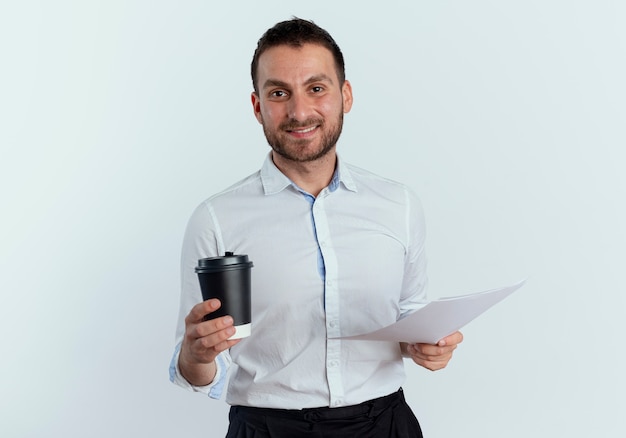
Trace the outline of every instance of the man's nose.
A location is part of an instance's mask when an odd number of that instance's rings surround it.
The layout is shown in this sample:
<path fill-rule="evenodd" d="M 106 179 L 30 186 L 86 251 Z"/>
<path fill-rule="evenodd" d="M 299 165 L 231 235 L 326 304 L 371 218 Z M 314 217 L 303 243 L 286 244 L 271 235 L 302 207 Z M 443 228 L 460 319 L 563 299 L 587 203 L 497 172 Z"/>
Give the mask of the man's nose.
<path fill-rule="evenodd" d="M 306 97 L 300 94 L 296 93 L 291 96 L 289 101 L 288 108 L 288 117 L 293 120 L 303 121 L 308 119 L 310 116 L 310 105 Z"/>

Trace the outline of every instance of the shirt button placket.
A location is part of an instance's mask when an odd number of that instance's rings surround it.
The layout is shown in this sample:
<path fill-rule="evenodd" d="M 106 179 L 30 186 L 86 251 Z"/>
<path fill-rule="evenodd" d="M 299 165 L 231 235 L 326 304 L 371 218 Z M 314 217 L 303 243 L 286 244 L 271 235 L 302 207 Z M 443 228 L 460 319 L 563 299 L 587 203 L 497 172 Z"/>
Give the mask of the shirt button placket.
<path fill-rule="evenodd" d="M 326 345 L 326 369 L 330 395 L 329 406 L 338 406 L 342 404 L 342 399 L 344 394 L 341 361 L 341 341 L 333 338 L 340 336 L 340 313 L 339 292 L 337 286 L 337 259 L 333 249 L 324 200 L 328 193 L 323 193 L 315 200 L 313 211 L 318 241 L 324 262 L 325 270 L 325 277 L 324 292 L 326 319 L 327 340 Z"/>

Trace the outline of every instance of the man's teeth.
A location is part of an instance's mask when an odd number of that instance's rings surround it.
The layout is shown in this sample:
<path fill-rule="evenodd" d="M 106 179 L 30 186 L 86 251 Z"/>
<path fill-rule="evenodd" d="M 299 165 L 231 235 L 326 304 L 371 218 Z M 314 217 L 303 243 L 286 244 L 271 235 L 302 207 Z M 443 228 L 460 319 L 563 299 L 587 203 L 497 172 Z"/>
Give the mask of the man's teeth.
<path fill-rule="evenodd" d="M 316 127 L 317 126 L 312 126 L 312 127 L 300 130 L 294 130 L 293 132 L 299 133 L 304 134 L 302 133 L 307 133 L 313 131 Z"/>

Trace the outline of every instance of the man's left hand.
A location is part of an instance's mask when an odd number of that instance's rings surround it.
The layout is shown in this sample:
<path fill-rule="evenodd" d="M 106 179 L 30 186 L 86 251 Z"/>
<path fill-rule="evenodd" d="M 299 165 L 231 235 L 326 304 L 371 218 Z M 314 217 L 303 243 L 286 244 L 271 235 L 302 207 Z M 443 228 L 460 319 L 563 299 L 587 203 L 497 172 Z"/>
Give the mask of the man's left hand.
<path fill-rule="evenodd" d="M 403 353 L 410 358 L 417 364 L 432 371 L 439 370 L 445 368 L 452 357 L 453 352 L 462 341 L 463 337 L 462 333 L 458 331 L 442 339 L 436 345 L 419 343 L 415 344 L 403 344 L 402 349 Z"/>

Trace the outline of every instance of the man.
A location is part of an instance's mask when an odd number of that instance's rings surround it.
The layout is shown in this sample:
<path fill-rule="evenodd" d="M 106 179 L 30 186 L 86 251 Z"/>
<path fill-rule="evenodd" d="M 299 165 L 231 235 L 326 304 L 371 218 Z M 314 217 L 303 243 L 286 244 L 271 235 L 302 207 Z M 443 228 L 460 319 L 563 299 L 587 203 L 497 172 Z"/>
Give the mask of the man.
<path fill-rule="evenodd" d="M 272 27 L 260 39 L 251 67 L 253 84 L 252 107 L 272 149 L 261 170 L 201 204 L 190 219 L 183 245 L 181 305 L 176 349 L 170 370 L 172 382 L 220 398 L 228 368 L 231 372 L 226 399 L 231 406 L 228 437 L 422 437 L 419 423 L 404 400 L 401 388 L 404 379 L 403 356 L 430 370 L 445 368 L 462 336 L 458 331 L 434 345 L 342 340 L 338 338 L 370 331 L 388 325 L 419 307 L 425 296 L 424 222 L 419 202 L 406 187 L 344 163 L 335 152 L 345 113 L 350 111 L 353 101 L 351 84 L 345 79 L 343 54 L 329 34 L 311 22 L 295 18 Z M 220 308 L 217 299 L 203 302 L 194 268 L 199 258 L 223 255 L 227 251 L 248 255 L 253 262 L 253 329 L 250 338 L 229 340 L 234 331 L 232 318 L 227 316 L 204 322 L 203 316 Z"/>

